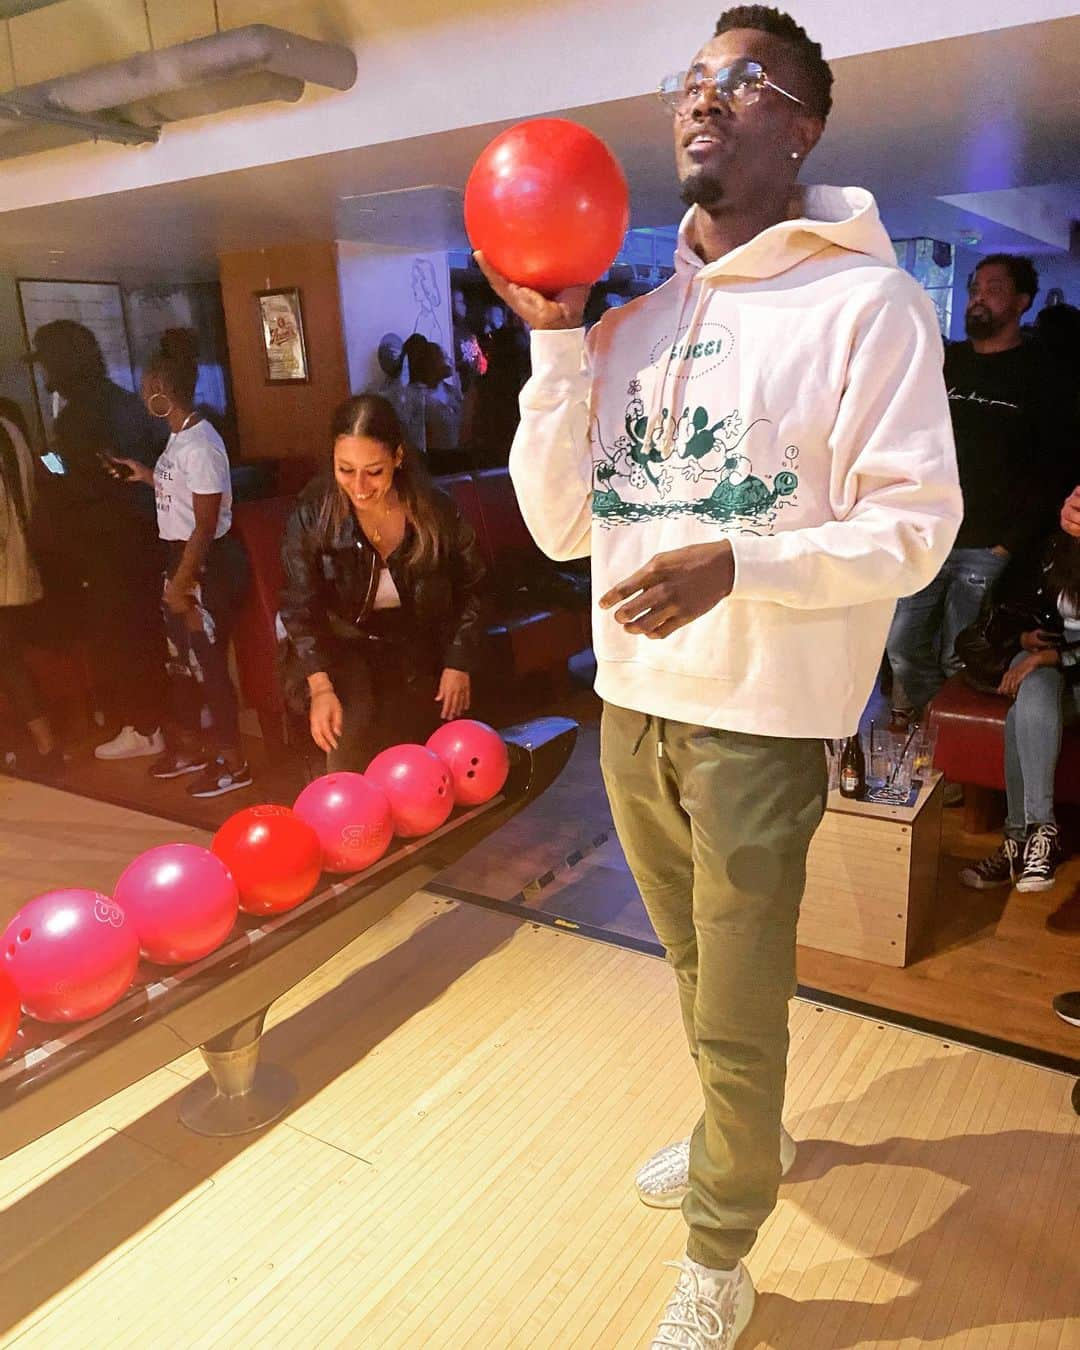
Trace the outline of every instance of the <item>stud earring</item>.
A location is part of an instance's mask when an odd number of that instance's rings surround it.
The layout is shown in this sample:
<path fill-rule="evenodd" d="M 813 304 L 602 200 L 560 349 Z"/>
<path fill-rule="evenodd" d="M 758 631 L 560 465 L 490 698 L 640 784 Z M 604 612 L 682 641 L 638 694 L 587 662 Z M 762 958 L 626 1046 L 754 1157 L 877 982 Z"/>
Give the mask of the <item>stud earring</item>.
<path fill-rule="evenodd" d="M 793 151 L 790 156 L 792 160 L 797 161 L 801 158 L 798 152 Z"/>

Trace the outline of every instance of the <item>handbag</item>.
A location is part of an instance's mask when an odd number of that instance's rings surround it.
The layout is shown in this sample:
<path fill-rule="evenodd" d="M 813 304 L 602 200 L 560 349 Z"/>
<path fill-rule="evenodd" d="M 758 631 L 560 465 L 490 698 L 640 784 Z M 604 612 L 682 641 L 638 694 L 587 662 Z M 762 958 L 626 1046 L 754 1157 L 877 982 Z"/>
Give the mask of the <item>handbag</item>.
<path fill-rule="evenodd" d="M 962 675 L 967 683 L 980 692 L 997 693 L 1002 679 L 1021 648 L 1021 635 L 1043 626 L 1038 616 L 1030 609 L 1013 604 L 990 603 L 984 608 L 976 622 L 960 633 L 955 641 L 955 654 L 963 664 Z"/>

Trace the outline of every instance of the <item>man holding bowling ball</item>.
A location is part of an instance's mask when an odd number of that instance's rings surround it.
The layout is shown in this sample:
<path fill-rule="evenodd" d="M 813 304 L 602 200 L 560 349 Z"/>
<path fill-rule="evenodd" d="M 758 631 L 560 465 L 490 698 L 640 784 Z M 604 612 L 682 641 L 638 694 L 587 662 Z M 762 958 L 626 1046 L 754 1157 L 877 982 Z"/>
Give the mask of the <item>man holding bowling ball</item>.
<path fill-rule="evenodd" d="M 662 1148 L 638 1173 L 638 1192 L 645 1204 L 682 1208 L 689 1230 L 686 1256 L 653 1346 L 732 1347 L 750 1319 L 755 1291 L 742 1261 L 771 1211 L 795 1145 L 782 1131 L 789 1001 L 795 990 L 796 928 L 807 850 L 824 810 L 827 780 L 823 741 L 852 735 L 874 683 L 896 599 L 919 590 L 936 574 L 957 535 L 961 506 L 935 310 L 918 285 L 900 269 L 870 193 L 858 188 L 802 187 L 797 176 L 826 127 L 833 78 L 819 48 L 788 15 L 757 5 L 727 11 L 686 71 L 663 81 L 660 93 L 672 116 L 676 165 L 686 212 L 680 230 L 674 278 L 652 293 L 608 314 L 584 337 L 585 286 L 550 298 L 512 283 L 479 260 L 495 290 L 532 328 L 533 377 L 524 390 L 510 469 L 526 520 L 541 547 L 556 560 L 592 555 L 597 692 L 604 698 L 601 762 L 622 846 L 675 975 L 689 1046 L 700 1078 L 705 1110 L 691 1138 Z"/>

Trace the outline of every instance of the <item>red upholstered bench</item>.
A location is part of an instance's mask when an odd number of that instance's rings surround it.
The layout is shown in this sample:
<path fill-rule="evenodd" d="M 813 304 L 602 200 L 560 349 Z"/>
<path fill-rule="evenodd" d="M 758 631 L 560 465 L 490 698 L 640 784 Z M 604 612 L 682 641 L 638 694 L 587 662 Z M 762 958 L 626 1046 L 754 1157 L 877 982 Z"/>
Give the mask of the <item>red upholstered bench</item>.
<path fill-rule="evenodd" d="M 233 515 L 233 529 L 246 550 L 251 570 L 251 585 L 234 629 L 234 645 L 240 682 L 245 701 L 257 714 L 264 740 L 269 747 L 281 746 L 286 734 L 285 706 L 278 682 L 276 666 L 277 641 L 275 627 L 284 575 L 281 559 L 281 543 L 285 525 L 295 505 L 295 497 L 278 496 L 267 499 L 235 503 Z"/>
<path fill-rule="evenodd" d="M 965 829 L 977 833 L 989 828 L 994 804 L 993 793 L 1004 791 L 1004 729 L 1009 700 L 1001 696 L 984 694 L 972 689 L 959 675 L 947 683 L 930 705 L 931 722 L 937 729 L 935 765 L 948 779 L 965 785 Z M 1057 772 L 1055 793 L 1058 801 L 1080 804 L 1080 727 L 1067 727 Z"/>

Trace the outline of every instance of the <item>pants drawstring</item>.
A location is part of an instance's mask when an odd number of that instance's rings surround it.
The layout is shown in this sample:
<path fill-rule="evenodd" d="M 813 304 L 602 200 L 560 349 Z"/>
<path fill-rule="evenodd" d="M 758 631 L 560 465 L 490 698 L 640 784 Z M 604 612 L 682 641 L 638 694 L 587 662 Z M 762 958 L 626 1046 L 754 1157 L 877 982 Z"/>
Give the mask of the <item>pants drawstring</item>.
<path fill-rule="evenodd" d="M 645 737 L 650 727 L 651 719 L 650 715 L 643 715 L 642 725 L 631 752 L 632 756 L 636 756 Z"/>
<path fill-rule="evenodd" d="M 650 729 L 653 719 L 651 715 L 643 715 L 642 725 L 631 751 L 631 756 L 636 756 L 646 735 Z M 658 733 L 656 749 L 658 759 L 663 759 L 665 754 L 664 743 L 664 724 L 662 719 L 657 718 Z"/>

